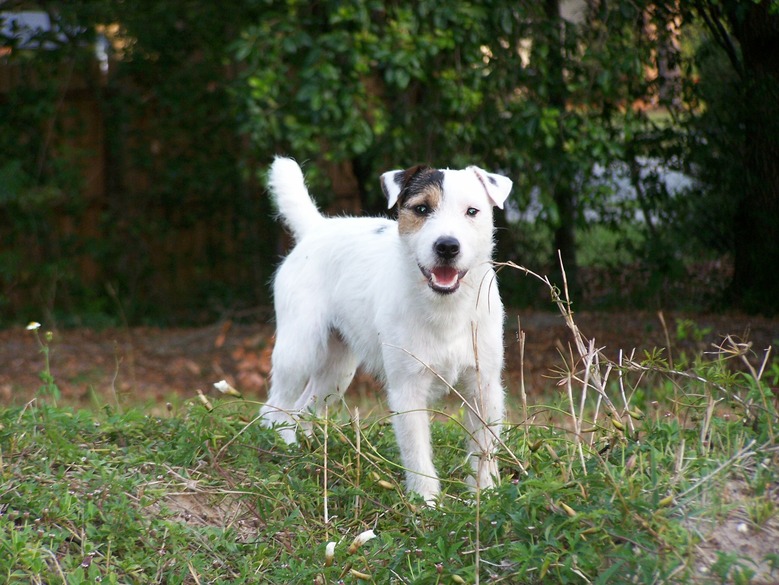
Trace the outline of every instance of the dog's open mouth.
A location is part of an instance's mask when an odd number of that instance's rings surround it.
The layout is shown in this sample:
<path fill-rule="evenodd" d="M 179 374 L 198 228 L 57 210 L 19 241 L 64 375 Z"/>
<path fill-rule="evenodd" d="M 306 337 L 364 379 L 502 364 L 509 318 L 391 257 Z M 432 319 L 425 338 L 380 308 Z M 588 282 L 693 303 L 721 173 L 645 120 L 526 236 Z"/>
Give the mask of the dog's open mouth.
<path fill-rule="evenodd" d="M 449 294 L 455 292 L 459 287 L 460 281 L 465 275 L 468 270 L 459 271 L 453 266 L 442 265 L 428 270 L 420 265 L 420 269 L 423 274 L 428 279 L 428 284 L 432 290 L 441 294 Z"/>

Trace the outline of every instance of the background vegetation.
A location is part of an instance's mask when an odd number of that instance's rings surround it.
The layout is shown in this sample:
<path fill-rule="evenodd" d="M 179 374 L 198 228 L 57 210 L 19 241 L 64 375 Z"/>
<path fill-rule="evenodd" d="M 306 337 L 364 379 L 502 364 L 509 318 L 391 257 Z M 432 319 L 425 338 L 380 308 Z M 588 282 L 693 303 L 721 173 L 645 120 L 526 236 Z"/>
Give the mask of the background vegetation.
<path fill-rule="evenodd" d="M 423 161 L 447 167 L 475 163 L 508 174 L 516 182 L 510 213 L 501 220 L 498 258 L 553 271 L 559 248 L 573 289 L 592 305 L 667 306 L 684 302 L 701 309 L 727 305 L 771 313 L 777 310 L 779 236 L 779 130 L 775 105 L 779 100 L 779 15 L 774 1 L 638 2 L 480 1 L 444 8 L 435 2 L 324 1 L 133 2 L 85 0 L 59 3 L 7 2 L 3 5 L 2 86 L 0 98 L 0 319 L 15 322 L 41 317 L 41 306 L 61 323 L 117 321 L 190 322 L 237 314 L 267 302 L 267 284 L 281 250 L 260 179 L 273 154 L 286 153 L 306 162 L 311 184 L 334 211 L 382 211 L 376 177 L 384 170 Z M 52 18 L 53 30 L 22 33 L 10 24 L 19 10 L 44 10 Z M 532 282 L 504 281 L 504 294 L 512 304 L 531 303 L 541 294 Z M 633 290 L 609 285 L 626 272 Z M 108 53 L 102 62 L 95 55 L 96 43 Z"/>

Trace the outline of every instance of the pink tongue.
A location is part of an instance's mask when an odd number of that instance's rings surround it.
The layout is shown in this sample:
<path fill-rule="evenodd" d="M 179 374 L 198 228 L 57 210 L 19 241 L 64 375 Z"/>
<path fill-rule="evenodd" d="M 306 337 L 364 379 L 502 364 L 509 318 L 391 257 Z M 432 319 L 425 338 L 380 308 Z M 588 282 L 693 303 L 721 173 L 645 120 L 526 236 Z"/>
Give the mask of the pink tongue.
<path fill-rule="evenodd" d="M 457 283 L 458 276 L 458 272 L 455 268 L 446 266 L 434 268 L 431 272 L 434 283 L 441 286 L 448 287 L 452 286 Z"/>

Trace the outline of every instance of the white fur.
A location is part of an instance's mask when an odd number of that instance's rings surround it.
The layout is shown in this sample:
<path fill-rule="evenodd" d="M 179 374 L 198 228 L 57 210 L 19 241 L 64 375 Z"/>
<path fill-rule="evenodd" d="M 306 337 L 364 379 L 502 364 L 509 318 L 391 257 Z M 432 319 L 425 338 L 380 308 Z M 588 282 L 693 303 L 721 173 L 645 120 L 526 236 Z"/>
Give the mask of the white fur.
<path fill-rule="evenodd" d="M 502 205 L 511 187 L 511 180 L 473 168 L 444 171 L 442 203 L 415 233 L 400 236 L 397 221 L 381 218 L 323 218 L 309 196 L 300 167 L 291 159 L 277 158 L 271 168 L 269 185 L 281 216 L 298 242 L 279 268 L 273 285 L 277 327 L 270 394 L 261 411 L 264 425 L 277 424 L 285 441 L 294 442 L 300 412 L 321 413 L 325 402 L 339 399 L 360 365 L 385 383 L 402 461 L 407 473 L 407 488 L 432 502 L 441 489 L 432 460 L 428 405 L 451 385 L 459 389 L 468 402 L 465 424 L 470 438 L 475 487 L 491 487 L 499 474 L 494 454 L 505 408 L 501 376 L 503 360 L 503 311 L 491 262 L 493 243 L 492 205 Z M 433 246 L 440 236 L 456 237 L 461 247 L 455 263 L 458 270 L 467 270 L 455 292 L 444 294 L 434 291 L 420 268 L 432 268 L 437 262 Z M 400 193 L 394 171 L 381 176 L 390 207 L 395 204 Z M 480 209 L 474 218 L 465 213 L 470 207 Z"/>

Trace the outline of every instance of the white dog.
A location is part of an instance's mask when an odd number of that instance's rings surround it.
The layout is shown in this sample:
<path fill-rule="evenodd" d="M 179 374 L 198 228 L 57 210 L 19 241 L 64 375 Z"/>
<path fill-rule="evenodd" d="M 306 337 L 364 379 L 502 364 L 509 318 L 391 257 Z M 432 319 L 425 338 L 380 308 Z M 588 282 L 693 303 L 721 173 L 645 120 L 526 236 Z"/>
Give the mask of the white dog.
<path fill-rule="evenodd" d="M 492 206 L 502 207 L 513 185 L 510 179 L 471 166 L 464 170 L 439 170 L 423 166 L 383 173 L 381 183 L 389 208 L 398 205 L 398 219 L 323 217 L 308 194 L 300 167 L 291 159 L 277 158 L 270 169 L 269 184 L 281 217 L 292 232 L 297 244 L 279 268 L 273 285 L 277 327 L 269 397 L 261 412 L 264 425 L 277 425 L 285 441 L 293 443 L 301 412 L 321 413 L 325 402 L 340 399 L 360 365 L 385 383 L 408 488 L 432 503 L 441 488 L 432 459 L 428 405 L 433 399 L 455 386 L 466 399 L 466 427 L 470 437 L 469 445 L 475 476 L 471 481 L 476 489 L 493 486 L 499 472 L 494 456 L 505 408 L 501 376 L 503 360 L 503 310 L 491 261 L 493 246 Z"/>

